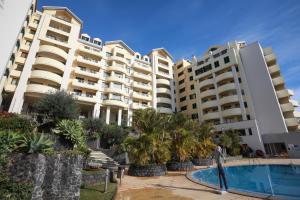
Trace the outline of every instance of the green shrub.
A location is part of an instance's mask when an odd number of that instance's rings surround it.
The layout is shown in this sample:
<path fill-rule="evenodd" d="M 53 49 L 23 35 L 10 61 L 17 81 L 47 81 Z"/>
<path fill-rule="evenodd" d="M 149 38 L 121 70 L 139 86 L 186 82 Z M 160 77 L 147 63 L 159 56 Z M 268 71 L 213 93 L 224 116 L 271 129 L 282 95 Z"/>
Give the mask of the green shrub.
<path fill-rule="evenodd" d="M 81 121 L 79 120 L 61 120 L 57 125 L 56 129 L 52 131 L 54 131 L 57 134 L 62 136 L 67 140 L 68 140 L 72 143 L 74 148 L 82 149 L 86 148 L 83 126 Z"/>
<path fill-rule="evenodd" d="M 24 133 L 28 133 L 32 132 L 35 128 L 36 127 L 34 122 L 30 121 L 30 120 L 20 116 L 16 115 L 12 114 L 14 115 L 1 115 L 0 118 L 0 130 L 8 130 L 16 132 Z"/>
<path fill-rule="evenodd" d="M 83 119 L 83 124 L 86 136 L 90 138 L 97 139 L 95 138 L 100 138 L 103 133 L 105 129 L 106 125 L 103 120 L 97 119 L 89 118 L 87 119 Z"/>
<path fill-rule="evenodd" d="M 53 150 L 53 142 L 42 134 L 40 133 L 32 133 L 24 136 L 23 137 L 20 141 L 20 143 L 19 148 L 26 152 L 27 153 L 45 153 L 49 152 Z"/>
<path fill-rule="evenodd" d="M 229 155 L 234 156 L 240 155 L 240 149 L 241 151 L 240 143 L 241 139 L 238 132 L 235 130 L 231 129 L 226 131 L 220 136 L 220 144 L 224 147 L 225 147 Z"/>
<path fill-rule="evenodd" d="M 46 95 L 41 99 L 34 105 L 35 110 L 37 113 L 49 116 L 52 120 L 58 121 L 64 119 L 78 119 L 80 112 L 80 108 L 78 104 L 72 95 L 67 94 L 65 91 L 58 91 L 55 93 L 51 93 Z"/>
<path fill-rule="evenodd" d="M 128 133 L 124 128 L 113 124 L 109 125 L 105 125 L 103 131 L 102 135 L 101 133 L 100 143 L 102 148 L 106 148 L 107 149 L 113 146 L 117 146 L 121 144 L 124 140 L 127 137 Z"/>

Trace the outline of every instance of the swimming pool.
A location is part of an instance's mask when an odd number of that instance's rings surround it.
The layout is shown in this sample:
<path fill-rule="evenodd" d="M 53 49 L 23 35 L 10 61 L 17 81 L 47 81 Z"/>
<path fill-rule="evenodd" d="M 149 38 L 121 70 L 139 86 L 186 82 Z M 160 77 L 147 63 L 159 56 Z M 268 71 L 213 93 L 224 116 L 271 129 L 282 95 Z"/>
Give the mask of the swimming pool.
<path fill-rule="evenodd" d="M 241 166 L 236 166 L 224 167 L 226 179 L 227 179 L 229 190 L 253 195 L 263 197 L 272 196 L 276 198 L 283 199 L 294 199 L 292 200 L 300 199 L 300 165 L 243 165 Z M 191 173 L 191 178 L 201 183 L 214 187 L 218 186 L 218 181 L 217 172 L 216 168 L 208 168 L 210 169 L 199 170 Z"/>

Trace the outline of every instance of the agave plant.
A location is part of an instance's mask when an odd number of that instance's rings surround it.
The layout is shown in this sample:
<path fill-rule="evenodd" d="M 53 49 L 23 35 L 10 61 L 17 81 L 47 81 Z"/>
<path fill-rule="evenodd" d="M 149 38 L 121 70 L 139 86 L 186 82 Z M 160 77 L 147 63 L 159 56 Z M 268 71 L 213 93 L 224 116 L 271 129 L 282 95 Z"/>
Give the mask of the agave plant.
<path fill-rule="evenodd" d="M 24 138 L 20 140 L 20 144 L 19 147 L 20 149 L 24 149 L 27 153 L 44 153 L 53 150 L 53 142 L 42 134 L 43 133 L 32 133 L 22 137 Z"/>

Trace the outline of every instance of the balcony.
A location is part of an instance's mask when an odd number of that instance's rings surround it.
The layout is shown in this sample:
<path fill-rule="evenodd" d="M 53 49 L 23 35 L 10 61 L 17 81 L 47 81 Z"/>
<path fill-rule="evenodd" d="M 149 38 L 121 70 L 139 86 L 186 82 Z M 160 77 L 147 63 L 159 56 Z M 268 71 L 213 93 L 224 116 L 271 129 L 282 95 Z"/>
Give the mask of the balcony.
<path fill-rule="evenodd" d="M 106 99 L 108 100 L 103 100 L 103 101 L 102 103 L 107 106 L 114 106 L 126 108 L 128 107 L 128 104 L 120 100 Z"/>
<path fill-rule="evenodd" d="M 273 54 L 269 54 L 265 56 L 265 59 L 266 63 L 275 62 L 276 60 L 276 58 L 274 54 L 272 53 Z"/>
<path fill-rule="evenodd" d="M 213 107 L 217 107 L 218 105 L 218 101 L 216 100 L 211 100 L 207 101 L 201 104 L 201 108 L 204 109 Z"/>
<path fill-rule="evenodd" d="M 133 92 L 132 97 L 137 99 L 146 100 L 150 101 L 152 99 L 150 95 L 142 93 L 137 92 Z"/>
<path fill-rule="evenodd" d="M 107 69 L 109 71 L 115 71 L 123 73 L 129 75 L 129 73 L 126 69 L 124 65 L 116 64 L 111 65 L 113 66 L 108 66 Z"/>
<path fill-rule="evenodd" d="M 170 81 L 166 79 L 158 79 L 156 80 L 157 84 L 159 84 L 169 86 L 170 86 Z"/>
<path fill-rule="evenodd" d="M 208 90 L 201 92 L 200 93 L 201 98 L 202 98 L 210 96 L 216 95 L 216 90 L 215 89 L 212 89 Z"/>
<path fill-rule="evenodd" d="M 157 93 L 170 94 L 171 96 L 171 90 L 166 88 L 157 88 L 156 94 Z"/>
<path fill-rule="evenodd" d="M 115 93 L 120 94 L 124 96 L 129 96 L 129 92 L 126 91 L 119 88 L 107 87 L 108 88 L 104 88 L 104 92 L 111 93 Z"/>
<path fill-rule="evenodd" d="M 30 48 L 30 45 L 26 45 L 24 42 L 22 45 L 21 43 L 20 49 L 26 52 L 28 52 Z"/>
<path fill-rule="evenodd" d="M 202 117 L 203 119 L 204 120 L 209 120 L 216 119 L 220 119 L 220 115 L 219 112 L 211 112 L 204 114 L 204 112 Z"/>
<path fill-rule="evenodd" d="M 133 68 L 144 71 L 148 72 L 152 72 L 152 68 L 150 66 L 140 63 L 135 62 L 134 64 L 133 62 Z"/>
<path fill-rule="evenodd" d="M 28 26 L 31 28 L 36 30 L 38 26 L 38 24 L 33 22 L 29 22 Z"/>
<path fill-rule="evenodd" d="M 89 84 L 89 83 L 84 81 L 82 82 L 76 79 L 75 78 L 72 82 L 72 85 L 80 88 L 84 88 L 92 90 L 96 90 L 96 91 L 100 88 L 98 83 L 93 84 Z"/>
<path fill-rule="evenodd" d="M 282 90 L 276 91 L 277 95 L 277 96 L 279 99 L 282 98 L 293 96 L 294 94 L 292 90 L 284 89 Z"/>
<path fill-rule="evenodd" d="M 172 105 L 170 104 L 172 104 L 172 100 L 169 98 L 161 97 L 157 97 L 157 103 L 164 103 Z"/>
<path fill-rule="evenodd" d="M 122 57 L 116 56 L 111 56 L 107 59 L 110 61 L 118 61 L 123 63 L 127 65 L 128 65 L 128 63 L 127 59 Z"/>
<path fill-rule="evenodd" d="M 144 90 L 151 91 L 152 90 L 152 86 L 149 84 L 147 84 L 139 82 L 133 82 L 132 86 L 135 88 L 138 88 Z"/>
<path fill-rule="evenodd" d="M 236 92 L 236 85 L 233 83 L 228 83 L 224 85 L 218 87 L 218 89 L 217 89 L 219 93 L 221 93 L 226 91 L 235 90 Z"/>
<path fill-rule="evenodd" d="M 242 112 L 240 108 L 232 108 L 228 109 L 222 111 L 222 116 L 225 117 L 234 116 L 238 116 L 242 114 Z"/>
<path fill-rule="evenodd" d="M 39 52 L 43 52 L 47 53 L 54 54 L 66 60 L 67 60 L 68 56 L 68 53 L 61 49 L 57 47 L 49 45 L 41 45 L 38 51 Z"/>
<path fill-rule="evenodd" d="M 157 107 L 157 111 L 160 113 L 170 114 L 173 113 L 172 109 L 170 108 L 161 107 Z"/>
<path fill-rule="evenodd" d="M 282 77 L 279 77 L 272 79 L 272 81 L 274 85 L 275 86 L 284 84 L 284 79 Z"/>
<path fill-rule="evenodd" d="M 31 74 L 30 78 L 37 79 L 41 79 L 51 81 L 56 83 L 60 85 L 62 81 L 62 77 L 54 73 L 48 71 L 40 70 L 33 70 L 31 73 Z"/>
<path fill-rule="evenodd" d="M 294 111 L 294 107 L 292 103 L 284 103 L 286 104 L 282 104 L 280 105 L 282 112 L 287 112 Z"/>
<path fill-rule="evenodd" d="M 75 98 L 79 101 L 84 102 L 97 103 L 97 99 L 96 95 L 89 95 L 81 93 L 74 92 L 72 93 Z"/>
<path fill-rule="evenodd" d="M 101 67 L 101 62 L 99 61 L 94 60 L 82 57 L 83 56 L 78 56 L 77 58 L 77 62 L 80 63 L 92 66 L 95 66 L 99 68 Z"/>
<path fill-rule="evenodd" d="M 36 84 L 28 84 L 27 87 L 26 92 L 31 93 L 36 93 L 45 94 L 55 92 L 57 91 L 57 89 L 46 85 Z"/>
<path fill-rule="evenodd" d="M 106 79 L 106 81 L 111 82 L 117 82 L 122 83 L 128 85 L 129 84 L 124 78 L 116 76 L 108 76 Z"/>
<path fill-rule="evenodd" d="M 82 52 L 90 54 L 96 56 L 103 58 L 104 57 L 104 53 L 99 49 L 94 48 L 92 47 L 88 47 L 88 48 L 82 45 L 81 45 L 78 50 Z"/>
<path fill-rule="evenodd" d="M 34 34 L 27 32 L 24 34 L 24 38 L 25 38 L 32 41 L 34 38 Z"/>
<path fill-rule="evenodd" d="M 149 75 L 143 73 L 135 72 L 133 73 L 133 77 L 145 80 L 150 81 L 152 80 L 152 77 Z"/>
<path fill-rule="evenodd" d="M 266 48 L 264 48 L 263 51 L 264 55 L 266 56 L 273 53 L 272 48 L 270 47 Z"/>
<path fill-rule="evenodd" d="M 26 60 L 26 58 L 19 56 L 17 56 L 15 62 L 17 63 L 24 64 Z"/>
<path fill-rule="evenodd" d="M 299 102 L 297 100 L 289 99 L 289 101 L 293 106 L 294 107 L 298 107 L 299 106 Z"/>
<path fill-rule="evenodd" d="M 160 71 L 157 71 L 157 76 L 159 77 L 160 76 L 164 78 L 168 78 L 167 79 L 171 78 L 171 75 L 168 73 Z"/>
<path fill-rule="evenodd" d="M 297 118 L 286 118 L 285 121 L 287 126 L 290 127 L 296 127 L 294 126 L 298 127 L 299 125 Z"/>
<path fill-rule="evenodd" d="M 20 77 L 21 73 L 22 72 L 17 70 L 13 70 L 10 72 L 10 76 L 16 77 Z"/>
<path fill-rule="evenodd" d="M 51 58 L 43 57 L 38 57 L 35 62 L 34 65 L 37 65 L 48 66 L 55 69 L 61 71 L 59 72 L 64 72 L 65 68 L 65 65 L 62 63 L 58 61 Z"/>
<path fill-rule="evenodd" d="M 76 74 L 85 75 L 83 76 L 91 77 L 99 79 L 100 77 L 100 73 L 95 71 L 86 69 L 87 70 L 82 70 L 81 68 L 77 67 L 76 66 L 75 70 L 74 70 Z"/>
<path fill-rule="evenodd" d="M 238 95 L 231 95 L 229 96 L 224 97 L 219 99 L 221 100 L 219 100 L 221 105 L 227 104 L 228 103 L 239 102 L 239 100 Z"/>
<path fill-rule="evenodd" d="M 215 78 L 217 83 L 223 80 L 228 79 L 233 79 L 234 77 L 232 72 L 227 72 L 223 73 L 219 75 Z"/>
<path fill-rule="evenodd" d="M 276 72 L 280 72 L 279 66 L 277 65 L 273 65 L 269 67 L 268 67 L 270 75 L 271 74 L 276 73 Z"/>
<path fill-rule="evenodd" d="M 151 107 L 149 106 L 144 104 L 138 103 L 132 103 L 131 106 L 132 109 L 145 109 Z"/>
<path fill-rule="evenodd" d="M 200 89 L 208 85 L 213 85 L 214 84 L 214 80 L 212 79 L 208 79 L 204 80 L 199 83 L 199 87 Z"/>

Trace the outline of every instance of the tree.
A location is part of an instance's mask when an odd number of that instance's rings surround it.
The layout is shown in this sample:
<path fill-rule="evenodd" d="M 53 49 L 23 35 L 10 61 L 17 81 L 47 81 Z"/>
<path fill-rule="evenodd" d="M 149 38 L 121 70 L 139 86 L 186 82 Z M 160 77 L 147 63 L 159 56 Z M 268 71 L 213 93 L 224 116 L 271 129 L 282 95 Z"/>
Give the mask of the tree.
<path fill-rule="evenodd" d="M 240 143 L 241 139 L 238 132 L 236 130 L 230 129 L 228 130 L 226 130 L 220 137 L 220 145 L 222 145 L 226 149 L 229 154 L 233 156 L 241 154 L 240 153 Z"/>
<path fill-rule="evenodd" d="M 37 113 L 45 115 L 49 117 L 55 121 L 58 121 L 64 119 L 78 119 L 80 112 L 80 108 L 78 104 L 72 95 L 67 94 L 65 91 L 58 91 L 54 93 L 47 94 L 37 102 L 34 106 L 34 108 Z"/>

